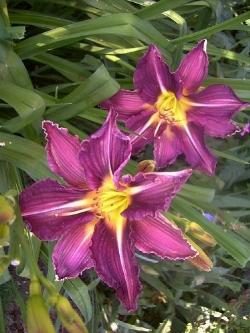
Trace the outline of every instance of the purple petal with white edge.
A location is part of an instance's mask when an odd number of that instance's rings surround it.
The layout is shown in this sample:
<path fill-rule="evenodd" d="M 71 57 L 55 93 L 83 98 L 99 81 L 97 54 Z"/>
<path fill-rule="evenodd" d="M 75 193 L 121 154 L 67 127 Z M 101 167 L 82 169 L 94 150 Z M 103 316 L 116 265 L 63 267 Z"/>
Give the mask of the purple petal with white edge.
<path fill-rule="evenodd" d="M 216 165 L 216 157 L 210 152 L 206 146 L 204 138 L 204 133 L 203 129 L 198 127 L 191 123 L 190 124 L 178 130 L 182 143 L 182 150 L 185 156 L 187 162 L 194 168 L 204 172 L 209 175 L 213 175 L 215 171 Z"/>
<path fill-rule="evenodd" d="M 95 262 L 95 268 L 97 273 L 104 282 L 110 287 L 115 289 L 117 297 L 128 311 L 135 311 L 137 308 L 137 299 L 140 291 L 139 272 L 138 266 L 135 259 L 134 248 L 130 238 L 130 225 L 124 221 L 118 224 L 114 229 L 110 228 L 106 223 L 101 223 L 96 226 L 96 229 L 93 237 L 91 250 L 93 254 L 93 258 Z"/>
<path fill-rule="evenodd" d="M 118 119 L 121 120 L 125 121 L 130 118 L 130 117 L 139 113 L 145 109 L 145 104 L 136 91 L 132 91 L 121 89 L 115 95 L 101 103 L 101 107 L 108 110 L 112 108 L 113 109 L 118 113 Z"/>
<path fill-rule="evenodd" d="M 134 75 L 134 85 L 142 99 L 147 103 L 154 104 L 156 101 L 159 95 L 167 90 L 175 91 L 175 79 L 161 55 L 159 49 L 154 45 L 150 45 L 147 51 L 139 61 L 136 68 Z"/>
<path fill-rule="evenodd" d="M 81 162 L 84 167 L 87 183 L 90 188 L 95 189 L 99 188 L 106 177 L 112 177 L 115 182 L 119 179 L 121 171 L 128 161 L 130 157 L 132 148 L 129 137 L 121 132 L 116 125 L 116 114 L 111 110 L 108 115 L 107 119 L 103 126 L 94 134 L 88 139 L 83 141 L 81 145 L 81 150 L 79 156 Z"/>
<path fill-rule="evenodd" d="M 155 216 L 145 216 L 139 220 L 133 221 L 132 225 L 133 231 L 132 235 L 135 241 L 135 245 L 137 249 L 144 253 L 151 253 L 156 255 L 163 259 L 179 260 L 182 259 L 189 259 L 197 255 L 197 253 L 183 236 L 182 231 L 162 215 L 158 214 Z"/>
<path fill-rule="evenodd" d="M 156 162 L 157 168 L 163 168 L 169 165 L 174 163 L 176 159 L 182 152 L 181 146 L 181 142 L 180 138 L 177 134 L 174 127 L 168 126 L 167 127 L 160 135 L 155 138 L 154 143 L 154 157 Z"/>
<path fill-rule="evenodd" d="M 86 197 L 88 192 L 63 186 L 55 181 L 50 179 L 37 182 L 28 187 L 20 194 L 20 198 L 19 200 L 22 217 L 29 228 L 36 236 L 42 240 L 57 240 L 67 230 L 74 226 L 87 221 L 92 218 L 92 214 L 90 211 L 89 201 Z"/>
<path fill-rule="evenodd" d="M 56 124 L 50 121 L 44 121 L 42 126 L 45 133 L 47 142 L 46 147 L 48 163 L 51 170 L 55 173 L 62 177 L 69 184 L 75 187 L 86 188 L 85 176 L 84 175 L 84 170 L 81 164 L 80 164 L 78 156 L 80 148 L 80 141 L 78 137 L 69 134 L 67 128 L 61 128 Z"/>
<path fill-rule="evenodd" d="M 207 40 L 203 40 L 198 43 L 199 44 L 195 47 L 184 57 L 175 73 L 176 80 L 181 84 L 184 89 L 185 94 L 196 91 L 197 89 L 206 78 L 208 73 L 208 66 L 209 62 L 206 50 L 207 44 Z"/>
<path fill-rule="evenodd" d="M 62 236 L 58 241 L 53 251 L 53 262 L 55 267 L 55 271 L 59 279 L 70 278 L 75 278 L 85 270 L 91 268 L 94 264 L 92 260 L 92 257 L 90 248 L 91 242 L 95 227 L 95 221 L 91 221 L 91 222 L 83 224 L 78 225 L 71 228 L 71 230 L 66 232 Z"/>
<path fill-rule="evenodd" d="M 128 183 L 130 190 L 131 202 L 128 208 L 122 214 L 130 219 L 138 219 L 147 215 L 155 215 L 156 212 L 166 210 L 169 208 L 172 200 L 181 189 L 181 188 L 191 175 L 193 170 L 187 169 L 176 172 L 161 172 L 143 173 L 139 173 L 135 176 L 124 176 L 122 181 Z"/>
<path fill-rule="evenodd" d="M 224 137 L 228 135 L 233 134 L 238 127 L 232 123 L 231 118 L 234 114 L 249 106 L 249 104 L 240 100 L 235 94 L 231 88 L 227 86 L 218 84 L 216 85 L 212 85 L 206 88 L 200 92 L 189 96 L 190 102 L 192 108 L 187 114 L 189 120 L 195 123 L 199 124 L 204 127 L 205 132 L 211 136 L 220 137 Z"/>

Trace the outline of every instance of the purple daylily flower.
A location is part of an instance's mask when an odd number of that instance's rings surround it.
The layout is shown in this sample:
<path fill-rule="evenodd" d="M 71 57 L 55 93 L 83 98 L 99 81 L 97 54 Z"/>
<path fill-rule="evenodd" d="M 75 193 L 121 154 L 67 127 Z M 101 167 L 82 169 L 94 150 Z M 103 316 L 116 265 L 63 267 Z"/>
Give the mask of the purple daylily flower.
<path fill-rule="evenodd" d="M 67 130 L 49 121 L 43 121 L 43 128 L 46 134 L 47 144 L 46 148 L 48 160 L 51 170 L 63 178 L 68 185 L 63 185 L 54 180 L 48 179 L 37 182 L 24 190 L 20 196 L 20 204 L 22 215 L 30 230 L 42 240 L 57 240 L 53 253 L 53 261 L 56 273 L 60 279 L 76 277 L 87 269 L 94 268 L 99 276 L 107 285 L 116 290 L 117 296 L 129 311 L 135 310 L 140 289 L 139 270 L 135 257 L 135 249 L 147 253 L 152 253 L 164 259 L 188 259 L 198 254 L 183 236 L 182 232 L 165 218 L 160 212 L 169 208 L 172 199 L 191 175 L 191 169 L 175 172 L 151 172 L 144 174 L 140 172 L 134 176 L 121 176 L 122 170 L 130 158 L 132 148 L 130 138 L 119 131 L 116 125 L 114 112 L 110 112 L 106 121 L 102 127 L 88 139 L 81 142 L 78 137 L 70 135 Z"/>
<path fill-rule="evenodd" d="M 216 84 L 203 89 L 199 88 L 203 80 L 208 76 L 208 59 L 206 51 L 206 40 L 203 40 L 185 56 L 176 72 L 171 72 L 156 46 L 152 45 L 139 61 L 134 76 L 135 91 L 122 90 L 100 105 L 108 110 L 112 106 L 118 113 L 119 119 L 125 121 L 127 127 L 136 133 L 132 135 L 133 153 L 141 151 L 146 144 L 154 142 L 154 157 L 158 168 L 162 168 L 173 163 L 180 154 L 184 154 L 187 162 L 195 168 L 212 175 L 216 165 L 216 159 L 205 145 L 204 134 L 214 137 L 224 137 L 234 133 L 237 127 L 230 119 L 237 112 L 250 105 L 240 100 L 230 88 L 224 85 Z"/>

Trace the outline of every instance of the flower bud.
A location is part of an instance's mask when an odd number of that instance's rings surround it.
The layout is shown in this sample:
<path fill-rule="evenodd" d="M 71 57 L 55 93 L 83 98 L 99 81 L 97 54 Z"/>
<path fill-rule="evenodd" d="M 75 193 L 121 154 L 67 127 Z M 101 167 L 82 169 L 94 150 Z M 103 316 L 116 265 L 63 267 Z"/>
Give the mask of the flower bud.
<path fill-rule="evenodd" d="M 153 172 L 155 170 L 156 164 L 154 160 L 144 160 L 140 162 L 139 162 L 137 166 L 138 171 L 141 172 L 145 173 L 149 172 Z"/>
<path fill-rule="evenodd" d="M 205 252 L 194 242 L 189 238 L 186 236 L 185 236 L 194 249 L 198 252 L 198 254 L 197 256 L 193 258 L 188 260 L 189 262 L 200 270 L 205 271 L 211 271 L 213 264 L 212 262 Z"/>
<path fill-rule="evenodd" d="M 0 247 L 5 246 L 7 246 L 9 243 L 10 234 L 9 225 L 5 223 L 0 223 Z"/>
<path fill-rule="evenodd" d="M 3 223 L 9 223 L 11 224 L 15 219 L 15 213 L 13 207 L 8 199 L 6 198 L 2 195 L 0 195 L 0 224 Z"/>
<path fill-rule="evenodd" d="M 216 245 L 216 241 L 212 236 L 196 223 L 194 222 L 190 222 L 188 226 L 188 230 L 189 234 L 200 241 L 205 245 L 210 246 L 212 247 Z"/>
<path fill-rule="evenodd" d="M 56 308 L 57 312 L 62 324 L 66 329 L 69 333 L 87 333 L 87 330 L 82 320 L 78 314 L 73 308 L 67 298 L 63 297 L 64 296 L 59 296 L 57 301 L 56 304 Z"/>
<path fill-rule="evenodd" d="M 52 322 L 49 315 L 48 310 L 43 299 L 41 295 L 31 295 L 28 300 L 27 303 L 27 332 L 30 333 L 56 333 Z"/>

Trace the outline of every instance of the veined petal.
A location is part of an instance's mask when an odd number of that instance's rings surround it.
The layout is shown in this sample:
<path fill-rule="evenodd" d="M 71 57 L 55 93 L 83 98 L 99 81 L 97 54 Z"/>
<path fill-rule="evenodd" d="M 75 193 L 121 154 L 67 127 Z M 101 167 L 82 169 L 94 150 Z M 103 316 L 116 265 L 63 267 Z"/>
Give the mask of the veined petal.
<path fill-rule="evenodd" d="M 137 249 L 145 253 L 152 253 L 164 259 L 180 260 L 181 259 L 189 259 L 198 254 L 195 250 L 183 236 L 181 230 L 168 220 L 161 214 L 157 214 L 156 216 L 145 216 L 142 218 L 132 222 L 133 232 L 133 238 L 135 241 L 135 245 Z"/>
<path fill-rule="evenodd" d="M 100 129 L 88 139 L 83 141 L 81 145 L 81 149 L 79 157 L 81 162 L 84 167 L 87 182 L 89 187 L 93 189 L 96 189 L 100 187 L 105 177 L 109 176 L 114 178 L 115 183 L 119 179 L 122 169 L 126 164 L 130 157 L 132 148 L 129 137 L 121 132 L 116 125 L 116 116 L 114 112 L 110 110 L 106 121 Z"/>
<path fill-rule="evenodd" d="M 48 163 L 51 170 L 55 173 L 62 177 L 69 184 L 75 187 L 86 188 L 85 176 L 84 175 L 84 170 L 81 164 L 80 164 L 78 156 L 80 148 L 80 141 L 78 137 L 69 134 L 67 128 L 61 128 L 56 124 L 50 121 L 43 121 L 43 127 L 46 137 L 47 142 L 46 147 Z"/>
<path fill-rule="evenodd" d="M 186 169 L 186 170 L 175 172 L 161 172 L 143 173 L 139 173 L 134 177 L 128 176 L 124 176 L 123 180 L 128 183 L 130 190 L 131 203 L 130 203 L 129 207 L 122 213 L 130 219 L 138 219 L 144 216 L 149 215 L 154 215 L 158 211 L 163 210 L 167 210 L 169 207 L 173 198 L 192 174 L 192 169 Z"/>
<path fill-rule="evenodd" d="M 115 225 L 110 225 L 110 221 L 107 223 L 101 223 L 97 225 L 93 238 L 92 247 L 91 247 L 95 264 L 95 268 L 97 273 L 104 282 L 110 287 L 115 289 L 117 296 L 124 306 L 129 311 L 135 311 L 137 307 L 137 300 L 140 290 L 139 271 L 134 254 L 134 247 L 130 238 L 130 226 L 123 217 L 117 221 L 113 221 Z"/>
<path fill-rule="evenodd" d="M 86 191 L 66 187 L 53 180 L 48 179 L 46 180 L 40 181 L 26 188 L 20 195 L 20 207 L 23 218 L 31 231 L 39 238 L 43 240 L 53 240 L 57 239 L 69 228 L 89 220 L 92 216 L 90 202 L 87 196 L 88 192 Z"/>
<path fill-rule="evenodd" d="M 56 273 L 59 279 L 69 278 L 73 278 L 77 277 L 80 273 L 89 268 L 93 267 L 93 262 L 91 256 L 90 246 L 92 237 L 94 232 L 96 222 L 97 221 L 93 220 L 87 223 L 78 225 L 73 227 L 70 231 L 65 232 L 59 240 L 54 248 L 53 253 L 53 261 L 55 268 Z"/>
<path fill-rule="evenodd" d="M 174 77 L 171 73 L 167 65 L 164 61 L 158 48 L 154 45 L 150 45 L 147 51 L 139 61 L 137 65 L 136 70 L 134 74 L 134 85 L 142 99 L 147 103 L 154 104 L 161 93 L 167 90 L 174 91 L 175 87 L 175 81 Z"/>
<path fill-rule="evenodd" d="M 206 146 L 204 138 L 204 134 L 203 129 L 198 127 L 191 123 L 181 129 L 178 128 L 178 130 L 182 143 L 182 150 L 185 156 L 187 162 L 194 168 L 205 172 L 210 175 L 213 175 L 215 170 L 216 164 L 216 159 L 214 155 L 210 152 Z"/>
<path fill-rule="evenodd" d="M 145 103 L 138 94 L 137 91 L 132 91 L 121 89 L 113 96 L 107 100 L 101 103 L 101 107 L 105 109 L 114 109 L 118 114 L 118 119 L 121 120 L 125 121 L 130 118 L 130 117 L 139 113 L 145 109 Z"/>
<path fill-rule="evenodd" d="M 189 96 L 190 102 L 192 108 L 187 114 L 189 120 L 204 127 L 205 132 L 211 136 L 220 137 L 224 137 L 231 134 L 235 132 L 236 128 L 236 125 L 232 123 L 231 119 L 234 114 L 249 106 L 249 104 L 240 100 L 235 94 L 231 88 L 224 85 L 212 85 L 206 88 L 200 92 Z"/>
<path fill-rule="evenodd" d="M 182 153 L 181 146 L 181 142 L 180 138 L 177 134 L 174 127 L 168 126 L 167 126 L 165 130 L 158 136 L 155 138 L 154 143 L 154 156 L 158 168 L 163 168 L 169 165 L 174 163 L 177 157 Z"/>
<path fill-rule="evenodd" d="M 153 142 L 154 134 L 155 130 L 157 126 L 157 122 L 155 120 L 154 113 L 156 113 L 152 110 L 147 110 L 140 113 L 129 118 L 126 122 L 126 127 L 133 131 L 134 133 L 130 135 L 132 147 L 132 153 L 135 154 L 139 153 L 146 145 L 151 143 Z"/>
<path fill-rule="evenodd" d="M 183 59 L 180 64 L 180 65 L 175 73 L 176 79 L 182 85 L 184 89 L 185 94 L 196 91 L 203 81 L 207 77 L 208 71 L 208 66 L 209 62 L 206 50 L 207 42 L 206 40 L 203 40 L 198 43 L 198 45 L 191 50 Z"/>

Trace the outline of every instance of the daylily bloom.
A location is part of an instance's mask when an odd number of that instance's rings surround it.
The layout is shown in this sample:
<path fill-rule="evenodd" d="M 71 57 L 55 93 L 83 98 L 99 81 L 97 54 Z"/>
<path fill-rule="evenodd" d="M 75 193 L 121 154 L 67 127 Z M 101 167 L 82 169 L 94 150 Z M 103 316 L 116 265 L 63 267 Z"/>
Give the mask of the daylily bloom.
<path fill-rule="evenodd" d="M 206 51 L 206 40 L 201 40 L 183 59 L 175 72 L 171 72 L 168 66 L 164 61 L 157 47 L 153 45 L 149 46 L 148 50 L 139 61 L 134 74 L 134 91 L 124 90 L 122 89 L 112 97 L 101 104 L 105 109 L 114 108 L 118 113 L 119 119 L 125 122 L 126 126 L 135 133 L 132 135 L 133 153 L 139 153 L 146 144 L 154 142 L 154 157 L 158 168 L 162 168 L 173 163 L 179 155 L 184 154 L 187 161 L 192 167 L 213 175 L 217 160 L 205 145 L 204 135 L 223 138 L 234 133 L 237 127 L 231 120 L 233 115 L 249 105 L 239 99 L 231 89 L 225 85 L 215 84 L 203 89 L 201 85 L 208 73 L 208 57 Z"/>
<path fill-rule="evenodd" d="M 106 121 L 102 127 L 88 139 L 81 142 L 78 137 L 70 135 L 65 128 L 60 128 L 55 124 L 49 121 L 43 121 L 43 128 L 46 134 L 47 144 L 46 148 L 49 165 L 52 171 L 63 178 L 67 185 L 63 185 L 54 180 L 48 179 L 34 183 L 22 192 L 20 198 L 20 204 L 22 215 L 30 230 L 42 240 L 58 240 L 53 252 L 53 261 L 56 273 L 60 279 L 76 277 L 87 269 L 94 268 L 99 276 L 107 285 L 116 290 L 117 296 L 129 311 L 135 310 L 140 287 L 138 266 L 135 257 L 135 249 L 147 253 L 152 253 L 164 259 L 182 260 L 194 257 L 197 253 L 183 236 L 181 230 L 170 223 L 160 212 L 167 209 L 170 205 L 172 199 L 191 175 L 191 169 L 175 172 L 151 172 L 144 174 L 140 172 L 134 176 L 121 176 L 122 170 L 130 158 L 132 146 L 129 137 L 119 131 L 115 122 L 116 115 L 111 111 Z"/>

